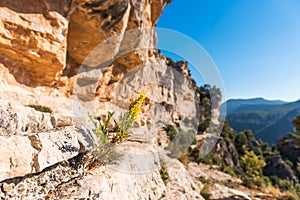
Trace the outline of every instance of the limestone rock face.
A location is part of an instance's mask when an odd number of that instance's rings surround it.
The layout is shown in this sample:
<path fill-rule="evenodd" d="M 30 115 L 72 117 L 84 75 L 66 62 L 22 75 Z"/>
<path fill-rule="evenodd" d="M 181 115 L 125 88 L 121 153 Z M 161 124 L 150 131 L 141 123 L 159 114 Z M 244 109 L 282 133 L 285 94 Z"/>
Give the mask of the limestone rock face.
<path fill-rule="evenodd" d="M 168 183 L 166 192 L 166 196 L 167 197 L 161 198 L 166 200 L 169 199 L 195 199 L 203 200 L 204 198 L 200 195 L 201 187 L 199 187 L 199 183 L 201 186 L 201 183 L 194 182 L 192 178 L 181 163 L 178 161 L 174 161 L 168 165 L 168 170 L 170 177 L 168 181 Z"/>
<path fill-rule="evenodd" d="M 8 135 L 15 134 L 18 132 L 36 132 L 49 130 L 53 129 L 55 121 L 54 117 L 47 113 L 42 113 L 35 110 L 33 108 L 21 106 L 16 104 L 10 103 L 4 100 L 0 100 L 0 135 Z"/>
<path fill-rule="evenodd" d="M 143 139 L 136 136 L 131 138 L 127 141 L 117 146 L 118 152 L 122 153 L 122 158 L 115 164 L 109 164 L 105 166 L 91 166 L 87 152 L 92 142 L 93 138 L 87 138 L 92 135 L 86 131 L 73 127 L 67 127 L 52 129 L 44 132 L 40 130 L 36 133 L 29 133 L 36 128 L 40 128 L 34 123 L 41 124 L 42 118 L 29 119 L 28 128 L 28 133 L 15 126 L 3 126 L 1 130 L 0 143 L 0 150 L 2 153 L 0 159 L 1 164 L 0 169 L 0 198 L 21 198 L 30 199 L 55 197 L 61 199 L 88 198 L 117 199 L 126 197 L 128 199 L 171 199 L 177 196 L 183 199 L 203 199 L 199 194 L 200 190 L 189 176 L 183 165 L 177 160 L 168 158 L 162 150 L 158 150 L 154 142 L 156 138 Z M 171 178 L 167 186 L 165 186 L 159 173 L 161 155 L 167 160 L 169 173 Z M 26 110 L 29 114 L 31 110 L 34 115 L 44 114 L 23 106 L 12 104 L 8 105 L 4 100 L 1 104 L 3 110 L 9 113 L 16 109 L 20 111 Z M 22 118 L 12 115 L 16 125 L 26 120 L 26 116 Z M 8 115 L 3 115 L 4 120 L 8 118 Z M 1 134 L 6 131 L 9 134 Z"/>
<path fill-rule="evenodd" d="M 167 156 L 165 150 L 159 147 L 156 142 L 158 138 L 141 133 L 141 128 L 134 128 L 135 133 L 126 141 L 115 146 L 121 157 L 114 162 L 104 165 L 99 162 L 95 162 L 91 156 L 90 149 L 95 145 L 93 135 L 88 129 L 82 129 L 78 127 L 62 127 L 44 131 L 39 131 L 35 133 L 25 132 L 17 128 L 5 126 L 1 128 L 0 145 L 0 198 L 5 199 L 86 199 L 90 198 L 95 199 L 168 199 L 204 199 L 200 194 L 203 184 L 198 180 L 201 176 L 219 183 L 212 186 L 211 195 L 212 199 L 224 199 L 229 198 L 249 199 L 248 193 L 242 192 L 241 181 L 215 169 L 211 169 L 211 166 L 201 164 L 191 163 L 186 167 L 177 160 Z M 160 174 L 161 160 L 165 161 L 169 178 L 165 186 Z M 1 108 L 11 114 L 13 109 L 18 106 L 18 110 L 22 110 L 22 106 L 13 104 L 7 105 L 3 100 Z M 29 131 L 39 127 L 34 123 L 41 124 L 43 118 L 33 118 L 27 126 Z M 13 116 L 17 125 L 27 119 Z M 32 108 L 23 107 L 24 111 Z M 33 115 L 39 115 L 34 110 Z M 1 116 L 7 119 L 7 114 Z M 221 185 L 227 183 L 227 187 Z M 254 191 L 254 196 L 258 193 Z"/>
<path fill-rule="evenodd" d="M 0 141 L 2 154 L 0 160 L 1 160 L 0 181 L 17 176 L 23 176 L 32 172 L 32 171 L 35 172 L 34 166 L 31 166 L 31 162 L 34 160 L 34 156 L 38 151 L 34 148 L 31 146 L 31 142 L 29 138 L 28 137 L 18 136 L 14 136 L 9 138 L 1 137 L 1 143 Z"/>
<path fill-rule="evenodd" d="M 11 0 L 4 0 L 0 2 L 0 62 L 5 65 L 14 76 L 19 83 L 25 84 L 31 86 L 52 86 L 61 81 L 61 75 L 72 76 L 77 73 L 78 65 L 82 64 L 91 51 L 100 44 L 105 42 L 109 37 L 118 36 L 114 40 L 113 44 L 105 44 L 101 48 L 107 52 L 106 55 L 101 54 L 97 61 L 87 63 L 91 66 L 95 66 L 105 61 L 109 61 L 113 57 L 118 57 L 118 63 L 126 68 L 133 68 L 146 62 L 148 55 L 148 49 L 136 51 L 127 48 L 128 41 L 136 42 L 137 37 L 130 34 L 124 34 L 126 31 L 138 28 L 149 28 L 154 27 L 163 9 L 167 3 L 162 0 L 155 0 L 151 2 L 144 0 L 140 1 L 134 0 L 104 0 L 67 0 L 59 1 L 43 0 L 45 1 L 34 0 L 29 2 L 25 0 L 9 1 Z M 143 42 L 142 46 L 146 48 L 151 44 L 155 44 L 155 40 L 153 36 L 153 31 L 149 31 L 145 30 L 141 30 L 140 37 Z"/>
<path fill-rule="evenodd" d="M 0 198 L 7 199 L 177 199 L 203 199 L 200 194 L 202 183 L 177 160 L 167 156 L 168 152 L 158 144 L 159 133 L 166 124 L 177 124 L 181 126 L 185 121 L 192 125 L 192 120 L 198 117 L 197 98 L 195 91 L 195 82 L 191 79 L 186 62 L 170 63 L 156 48 L 156 34 L 153 28 L 169 0 L 55 0 L 0 0 L 0 7 L 0 153 Z M 105 158 L 97 162 L 93 160 L 95 155 L 90 151 L 95 145 L 95 138 L 88 127 L 71 126 L 77 115 L 86 121 L 88 108 L 92 110 L 96 116 L 102 118 L 110 110 L 114 110 L 116 117 L 127 108 L 131 100 L 135 99 L 141 92 L 149 96 L 141 111 L 139 122 L 134 124 L 130 137 L 124 142 L 115 146 L 121 157 L 114 163 L 103 164 Z M 33 103 L 48 106 L 53 110 L 53 114 L 39 112 L 26 106 Z M 165 185 L 160 174 L 161 158 L 166 162 L 169 176 L 168 184 Z M 76 112 L 75 101 L 81 104 Z M 188 146 L 181 150 L 187 150 Z"/>
<path fill-rule="evenodd" d="M 97 46 L 112 36 L 121 35 L 121 37 L 114 40 L 115 44 L 107 44 L 106 46 L 109 52 L 111 52 L 110 56 L 126 52 L 126 46 L 130 40 L 135 42 L 138 37 L 133 37 L 129 34 L 120 35 L 126 31 L 139 28 L 149 28 L 154 27 L 166 3 L 162 0 L 155 0 L 151 2 L 144 0 L 103 0 L 75 0 L 72 5 L 72 9 L 70 13 L 68 44 L 68 55 L 77 63 L 81 64 L 91 51 Z M 148 51 L 142 51 L 140 52 L 131 52 L 124 58 L 120 58 L 119 61 L 128 67 L 138 66 L 138 64 L 144 63 L 147 56 Z M 143 29 L 141 34 L 145 43 L 153 42 L 151 32 L 144 31 Z M 105 59 L 110 59 L 105 55 L 100 55 L 99 61 L 105 61 Z M 100 63 L 94 62 L 96 63 L 89 63 L 89 65 L 95 65 Z M 129 39 L 130 36 L 133 39 Z"/>
<path fill-rule="evenodd" d="M 74 130 L 70 129 L 66 129 L 59 131 L 41 132 L 37 134 L 21 135 L 10 136 L 9 138 L 2 136 L 0 138 L 0 147 L 2 154 L 0 158 L 1 164 L 0 177 L 0 181 L 7 179 L 30 174 L 40 172 L 44 169 L 55 164 L 73 157 L 77 155 L 79 151 L 80 146 Z"/>
<path fill-rule="evenodd" d="M 211 199 L 217 200 L 218 199 L 232 199 L 247 200 L 251 200 L 251 198 L 246 194 L 244 192 L 229 188 L 219 184 L 215 184 L 212 186 Z"/>
<path fill-rule="evenodd" d="M 196 114 L 194 88 L 190 83 L 189 76 L 187 72 L 187 63 L 181 63 L 177 66 L 168 66 L 164 57 L 156 49 L 156 36 L 153 28 L 164 8 L 169 1 L 161 0 L 148 1 L 126 0 L 117 1 L 99 0 L 74 0 L 54 1 L 46 0 L 42 1 L 34 0 L 29 3 L 25 0 L 11 1 L 5 0 L 0 3 L 1 14 L 0 23 L 0 42 L 1 46 L 0 51 L 1 72 L 5 75 L 7 70 L 21 86 L 34 86 L 35 93 L 39 86 L 51 86 L 55 90 L 64 91 L 66 95 L 76 95 L 84 104 L 88 101 L 97 99 L 95 114 L 100 115 L 102 111 L 114 108 L 117 103 L 120 108 L 125 108 L 131 99 L 148 90 L 147 94 L 152 100 L 155 105 L 152 110 L 157 111 L 162 107 L 167 111 L 159 117 L 173 118 L 181 114 L 187 117 Z M 4 75 L 4 79 L 9 84 L 17 85 L 11 77 Z M 55 93 L 51 89 L 44 89 L 49 93 Z M 94 68 L 99 69 L 95 74 Z M 19 99 L 23 103 L 24 99 Z"/>
<path fill-rule="evenodd" d="M 55 77 L 64 67 L 66 59 L 66 45 L 68 29 L 68 21 L 66 18 L 68 7 L 68 0 L 58 1 L 52 1 L 48 0 L 42 1 L 36 0 L 32 1 L 20 0 L 17 1 L 3 0 L 0 3 L 0 62 L 5 65 L 20 83 L 32 86 L 45 85 L 50 85 L 55 79 Z"/>

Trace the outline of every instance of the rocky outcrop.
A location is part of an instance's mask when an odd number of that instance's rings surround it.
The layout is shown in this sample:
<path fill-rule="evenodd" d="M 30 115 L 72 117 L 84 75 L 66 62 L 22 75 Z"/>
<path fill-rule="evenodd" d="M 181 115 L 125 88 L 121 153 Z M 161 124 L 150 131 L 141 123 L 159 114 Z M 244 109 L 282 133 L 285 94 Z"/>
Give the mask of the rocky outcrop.
<path fill-rule="evenodd" d="M 211 196 L 210 198 L 214 200 L 250 200 L 252 199 L 246 194 L 244 192 L 229 188 L 219 184 L 213 184 L 212 189 L 211 187 L 212 193 L 211 191 Z"/>
<path fill-rule="evenodd" d="M 281 156 L 271 156 L 266 158 L 266 165 L 263 170 L 264 175 L 271 177 L 274 176 L 280 178 L 278 179 L 282 179 L 293 180 L 295 185 L 299 184 L 299 180 L 292 169 L 291 168 L 291 167 L 282 160 Z"/>
<path fill-rule="evenodd" d="M 21 106 L 17 104 L 10 103 L 5 100 L 0 100 L 0 135 L 6 135 L 15 134 L 18 132 L 36 132 L 50 130 L 54 128 L 55 120 L 54 116 L 50 115 L 49 113 L 45 113 L 39 112 L 33 109 L 33 108 Z"/>
<path fill-rule="evenodd" d="M 237 167 L 239 167 L 239 160 L 238 153 L 234 145 L 235 144 L 226 144 L 226 142 L 222 142 L 221 144 L 220 151 L 220 155 L 223 159 L 226 165 L 232 168 Z"/>
<path fill-rule="evenodd" d="M 169 158 L 166 151 L 159 144 L 159 133 L 166 124 L 176 124 L 182 128 L 195 128 L 192 123 L 197 120 L 199 113 L 194 80 L 190 77 L 187 62 L 171 63 L 155 48 L 157 39 L 153 28 L 169 0 L 54 0 L 35 0 L 31 1 L 21 0 L 1 0 L 0 5 L 0 119 L 0 198 L 7 199 L 159 199 L 203 199 L 200 192 L 204 185 L 199 181 L 199 165 L 187 168 L 176 159 Z M 100 118 L 105 118 L 108 110 L 114 110 L 116 121 L 123 110 L 128 108 L 129 102 L 141 93 L 145 93 L 149 97 L 142 109 L 138 123 L 134 123 L 130 137 L 124 142 L 114 146 L 115 159 L 111 162 L 105 163 L 106 156 L 93 148 L 98 145 L 87 121 L 87 110 Z M 41 104 L 49 107 L 54 111 L 52 114 L 39 112 L 26 106 L 30 104 Z M 165 162 L 169 178 L 165 184 L 160 173 L 162 159 Z M 83 126 L 75 126 L 77 117 L 83 119 Z M 218 178 L 225 176 L 226 180 L 233 178 L 214 171 Z M 222 198 L 221 188 L 216 186 L 218 192 L 215 196 Z M 226 188 L 227 193 L 245 195 Z M 208 146 L 214 144 L 216 137 L 212 137 Z M 210 177 L 209 169 L 200 171 Z M 187 144 L 181 149 L 182 153 L 191 145 Z M 228 147 L 228 151 L 234 151 L 233 147 Z"/>
<path fill-rule="evenodd" d="M 195 85 L 188 77 L 187 63 L 180 63 L 173 66 L 168 66 L 164 57 L 156 49 L 156 36 L 153 29 L 163 9 L 170 1 L 156 0 L 151 2 L 130 0 L 114 1 L 91 0 L 57 1 L 33 1 L 29 4 L 25 1 L 1 1 L 0 8 L 4 13 L 0 19 L 2 25 L 0 39 L 5 47 L 0 53 L 0 61 L 3 65 L 0 70 L 4 71 L 8 70 L 15 80 L 7 75 L 3 76 L 8 85 L 25 86 L 34 86 L 33 95 L 41 91 L 39 85 L 53 87 L 45 90 L 50 94 L 60 95 L 63 93 L 68 96 L 72 94 L 78 98 L 83 107 L 91 101 L 96 100 L 93 112 L 97 115 L 101 115 L 110 109 L 118 109 L 113 106 L 117 105 L 123 109 L 128 106 L 128 102 L 142 92 L 146 93 L 156 105 L 152 109 L 160 112 L 160 105 L 177 105 L 171 113 L 173 118 L 182 114 L 188 117 L 197 113 L 195 109 L 195 96 L 193 92 Z M 87 115 L 85 111 L 80 110 L 78 113 Z M 19 101 L 23 104 L 25 99 L 21 97 Z M 26 88 L 31 92 L 33 88 Z M 185 101 L 179 106 L 181 100 Z M 6 24 L 10 24 L 9 28 Z"/>
<path fill-rule="evenodd" d="M 172 199 L 202 199 L 204 198 L 200 195 L 201 187 L 201 183 L 198 182 L 200 181 L 194 181 L 192 176 L 188 173 L 183 165 L 178 161 L 174 161 L 173 159 L 172 163 L 168 164 L 168 172 L 170 176 L 169 180 L 168 181 L 166 192 L 163 198 L 162 197 L 163 200 Z"/>
<path fill-rule="evenodd" d="M 4 118 L 16 123 L 2 123 L 0 141 L 0 150 L 3 154 L 0 158 L 1 163 L 0 174 L 0 197 L 5 198 L 23 198 L 27 199 L 34 198 L 57 198 L 62 199 L 87 198 L 119 199 L 125 196 L 129 199 L 169 199 L 178 196 L 185 199 L 203 199 L 199 194 L 200 190 L 189 176 L 184 167 L 180 162 L 167 157 L 163 150 L 158 150 L 155 144 L 156 138 L 141 134 L 135 134 L 127 141 L 117 146 L 117 151 L 122 155 L 121 159 L 105 166 L 101 165 L 101 160 L 94 162 L 89 151 L 96 144 L 92 134 L 86 129 L 80 129 L 76 127 L 65 127 L 55 128 L 54 124 L 44 129 L 42 121 L 52 118 L 50 114 L 36 111 L 31 108 L 6 102 L 2 100 L 1 108 L 3 120 Z M 166 160 L 170 177 L 167 187 L 163 182 L 159 173 L 160 165 L 160 157 Z M 27 131 L 23 129 L 23 126 L 27 127 Z"/>
<path fill-rule="evenodd" d="M 4 0 L 0 2 L 0 47 L 0 62 L 5 65 L 18 81 L 20 83 L 32 86 L 45 85 L 51 85 L 57 74 L 64 68 L 66 60 L 66 46 L 68 30 L 68 21 L 66 17 L 69 4 L 67 0 L 61 1 L 52 1 L 48 0 L 42 1 L 37 0 L 29 2 L 25 0 L 12 1 L 8 0 Z"/>
<path fill-rule="evenodd" d="M 70 13 L 70 21 L 68 41 L 68 55 L 77 63 L 81 64 L 90 52 L 98 45 L 112 36 L 118 35 L 126 31 L 138 28 L 147 28 L 154 27 L 158 18 L 161 14 L 163 9 L 166 4 L 163 0 L 156 0 L 150 3 L 144 0 L 140 1 L 133 0 L 103 1 L 95 0 L 91 1 L 83 0 L 75 0 L 72 5 L 72 10 Z M 126 59 L 120 57 L 119 61 L 128 68 L 132 68 L 134 66 L 145 63 L 147 55 L 147 51 L 143 51 L 139 54 L 137 50 L 135 53 L 126 54 Z M 122 53 L 127 53 L 122 51 L 126 50 L 126 44 L 129 40 L 129 37 L 136 40 L 137 36 L 133 37 L 128 34 L 126 34 L 116 40 L 116 44 L 109 45 L 109 52 Z M 147 33 L 144 29 L 140 31 L 143 36 L 143 40 L 147 42 L 151 42 L 152 38 L 151 32 Z M 105 57 L 100 57 L 98 61 L 102 62 L 107 59 Z M 99 55 L 103 56 L 107 55 Z"/>
<path fill-rule="evenodd" d="M 118 199 L 122 198 L 131 199 L 203 199 L 199 192 L 204 188 L 200 177 L 215 181 L 211 193 L 213 199 L 236 197 L 247 199 L 252 193 L 246 192 L 241 189 L 241 180 L 232 177 L 206 165 L 191 163 L 186 167 L 176 159 L 169 158 L 164 150 L 158 147 L 156 143 L 157 138 L 137 132 L 124 142 L 115 147 L 120 157 L 112 162 L 103 166 L 102 160 L 95 159 L 98 155 L 90 152 L 96 143 L 93 134 L 86 128 L 68 127 L 55 128 L 47 131 L 39 131 L 35 133 L 24 132 L 18 129 L 14 129 L 14 134 L 9 134 L 5 136 L 0 136 L 1 165 L 0 172 L 0 198 L 9 199 L 74 199 L 78 198 L 111 199 Z M 161 160 L 164 160 L 169 177 L 165 185 L 160 174 Z M 35 123 L 28 123 L 28 130 L 33 130 Z M 2 110 L 11 111 L 15 105 L 11 103 L 11 107 L 6 107 Z M 23 118 L 15 118 L 16 122 L 24 120 Z M 39 123 L 42 119 L 35 119 Z M 3 102 L 2 106 L 7 105 Z"/>
<path fill-rule="evenodd" d="M 3 47 L 0 51 L 0 61 L 19 84 L 36 87 L 34 93 L 40 88 L 35 86 L 51 86 L 53 89 L 46 89 L 49 94 L 63 91 L 67 95 L 73 94 L 79 98 L 80 103 L 84 104 L 97 98 L 95 114 L 100 115 L 108 109 L 113 109 L 116 104 L 122 108 L 127 107 L 129 101 L 140 93 L 147 91 L 147 95 L 153 99 L 154 104 L 177 105 L 173 110 L 174 116 L 182 114 L 188 117 L 197 113 L 194 106 L 195 96 L 193 92 L 195 85 L 189 78 L 187 63 L 180 63 L 168 66 L 164 57 L 156 49 L 156 37 L 154 27 L 163 9 L 170 1 L 161 0 L 147 1 L 126 0 L 118 1 L 86 0 L 42 1 L 34 0 L 30 4 L 24 0 L 14 1 L 5 0 L 0 3 L 1 14 L 0 23 L 1 30 L 0 41 Z M 7 84 L 16 84 L 11 77 L 5 76 Z M 1 67 L 1 72 L 6 71 Z M 154 110 L 159 110 L 156 105 Z M 184 102 L 179 106 L 180 101 Z"/>
<path fill-rule="evenodd" d="M 114 162 L 105 166 L 91 159 L 92 154 L 88 153 L 95 141 L 90 133 L 86 130 L 73 127 L 60 127 L 62 128 L 52 129 L 44 132 L 40 131 L 37 133 L 24 132 L 18 128 L 13 129 L 14 135 L 10 134 L 4 136 L 0 136 L 0 150 L 3 154 L 0 158 L 1 163 L 0 174 L 0 197 L 5 198 L 23 198 L 27 199 L 34 198 L 57 198 L 62 199 L 85 198 L 119 199 L 123 197 L 130 199 L 171 199 L 176 196 L 185 199 L 203 199 L 199 194 L 200 189 L 193 181 L 183 166 L 179 161 L 168 158 L 162 150 L 158 151 L 151 138 L 147 140 L 137 136 L 133 137 L 116 147 L 122 158 Z M 163 182 L 159 173 L 160 165 L 160 157 L 166 160 L 170 178 L 166 187 Z M 3 102 L 2 107 L 10 113 L 16 105 L 12 104 L 4 108 L 5 104 Z M 34 123 L 27 123 L 28 130 L 32 130 L 37 125 Z M 16 123 L 24 121 L 24 118 L 14 117 Z M 31 121 L 38 123 L 42 120 L 38 118 Z M 12 129 L 6 129 L 4 126 L 2 131 L 10 132 Z M 43 114 L 36 111 L 32 111 L 36 115 Z M 31 108 L 23 107 L 23 109 L 31 110 Z M 20 111 L 23 106 L 18 106 Z"/>
<path fill-rule="evenodd" d="M 293 162 L 293 163 L 297 163 L 299 162 L 300 152 L 300 148 L 297 148 L 296 145 L 296 136 L 290 134 L 278 140 L 277 144 L 277 148 L 283 156 L 287 158 Z"/>
<path fill-rule="evenodd" d="M 115 39 L 112 45 L 104 45 L 100 48 L 108 50 L 105 55 L 101 55 L 96 62 L 88 62 L 91 67 L 109 60 L 114 56 L 119 57 L 115 64 L 118 68 L 123 67 L 130 69 L 146 62 L 149 53 L 147 49 L 131 52 L 126 52 L 126 46 L 128 46 L 128 41 L 136 42 L 137 37 L 129 34 L 124 34 L 126 31 L 138 28 L 149 28 L 154 27 L 163 9 L 167 3 L 163 0 L 156 0 L 151 2 L 145 1 L 125 0 L 119 1 L 85 0 L 68 0 L 58 1 L 42 0 L 44 1 L 34 0 L 29 3 L 24 0 L 12 1 L 4 0 L 0 2 L 0 9 L 1 13 L 0 20 L 0 62 L 5 65 L 14 76 L 19 83 L 25 84 L 31 86 L 37 86 L 41 85 L 50 86 L 56 85 L 62 82 L 67 83 L 60 78 L 62 74 L 69 77 L 77 73 L 78 68 L 93 49 L 104 41 L 113 36 L 121 35 L 123 37 Z M 141 30 L 140 35 L 146 49 L 150 43 L 155 44 L 155 39 L 153 31 Z"/>
<path fill-rule="evenodd" d="M 0 182 L 3 180 L 40 172 L 46 168 L 60 162 L 76 156 L 78 154 L 80 147 L 76 134 L 73 129 L 65 129 L 61 130 L 46 132 L 41 132 L 37 134 L 21 135 L 17 135 L 8 137 L 1 137 L 0 142 L 1 146 L 0 147 L 2 154 L 0 158 L 1 163 L 0 178 Z"/>
<path fill-rule="evenodd" d="M 53 166 L 42 173 L 23 178 L 11 179 L 10 182 L 1 182 L 0 185 L 3 189 L 0 193 L 0 197 L 5 198 L 23 198 L 27 199 L 34 198 L 50 198 L 69 199 L 80 198 L 111 199 L 170 199 L 175 199 L 179 197 L 183 199 L 203 199 L 199 194 L 199 188 L 195 188 L 191 189 L 190 184 L 195 184 L 189 180 L 188 175 L 183 171 L 180 163 L 170 165 L 170 176 L 174 177 L 178 174 L 180 178 L 170 181 L 166 187 L 161 179 L 158 171 L 156 171 L 140 174 L 133 174 L 116 171 L 108 166 L 98 167 L 92 170 L 87 170 L 85 161 L 88 159 L 84 154 L 79 154 L 78 156 Z M 188 180 L 188 182 L 183 181 Z"/>

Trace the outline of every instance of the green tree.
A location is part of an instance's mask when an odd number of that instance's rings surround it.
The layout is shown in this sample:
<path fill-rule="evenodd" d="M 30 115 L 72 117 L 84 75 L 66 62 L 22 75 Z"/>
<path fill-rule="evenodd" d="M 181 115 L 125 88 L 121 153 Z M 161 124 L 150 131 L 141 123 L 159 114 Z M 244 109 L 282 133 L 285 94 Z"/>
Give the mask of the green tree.
<path fill-rule="evenodd" d="M 296 146 L 299 147 L 300 147 L 300 115 L 299 115 L 293 120 L 293 124 L 296 132 L 299 132 L 297 133 L 296 142 Z"/>
<path fill-rule="evenodd" d="M 248 145 L 249 143 L 248 139 L 245 133 L 246 132 L 241 132 L 241 134 L 240 132 L 236 138 L 235 137 L 234 144 L 239 154 L 241 155 L 245 154 L 244 153 L 245 146 L 246 147 L 250 146 Z"/>
<path fill-rule="evenodd" d="M 198 93 L 200 97 L 199 101 L 200 115 L 201 113 L 200 119 L 198 132 L 203 132 L 209 127 L 211 120 L 211 113 L 212 109 L 216 109 L 218 108 L 220 104 L 222 99 L 222 95 L 220 89 L 215 86 L 213 86 L 213 87 L 208 84 L 205 84 L 205 85 L 198 87 L 196 92 Z"/>
<path fill-rule="evenodd" d="M 263 166 L 264 168 L 266 164 L 263 158 L 259 156 L 256 155 L 253 151 L 249 151 L 245 150 L 245 154 L 240 158 L 240 163 L 245 173 L 244 177 L 242 178 L 244 182 L 247 186 L 257 185 L 261 185 L 262 181 L 263 171 L 262 173 Z"/>
<path fill-rule="evenodd" d="M 295 128 L 295 131 L 299 133 L 300 135 L 300 115 L 299 115 L 293 120 L 293 124 Z"/>

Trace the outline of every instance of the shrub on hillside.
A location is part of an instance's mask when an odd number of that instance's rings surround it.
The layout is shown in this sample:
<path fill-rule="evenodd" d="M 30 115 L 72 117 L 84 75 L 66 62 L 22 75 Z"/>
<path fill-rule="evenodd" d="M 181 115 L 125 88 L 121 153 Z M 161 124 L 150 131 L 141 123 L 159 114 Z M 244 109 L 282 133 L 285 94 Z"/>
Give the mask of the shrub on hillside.
<path fill-rule="evenodd" d="M 31 104 L 27 106 L 30 107 L 36 110 L 36 111 L 48 113 L 52 113 L 53 112 L 52 109 L 46 106 L 33 104 Z"/>
<path fill-rule="evenodd" d="M 252 187 L 253 185 L 262 186 L 263 182 L 262 177 L 263 177 L 262 170 L 263 168 L 266 164 L 263 158 L 256 155 L 253 151 L 249 151 L 245 150 L 245 154 L 240 158 L 240 163 L 244 171 L 244 173 L 242 177 L 244 184 L 249 187 Z"/>
<path fill-rule="evenodd" d="M 160 162 L 161 168 L 159 172 L 160 172 L 160 174 L 161 178 L 165 185 L 169 184 L 168 183 L 169 178 L 170 178 L 169 176 L 168 169 L 164 160 L 160 160 Z"/>
<path fill-rule="evenodd" d="M 90 114 L 88 115 L 91 123 L 93 124 L 95 129 L 94 132 L 97 137 L 98 141 L 98 146 L 96 147 L 97 153 L 95 157 L 103 164 L 116 160 L 119 156 L 117 152 L 116 152 L 114 148 L 114 144 L 121 142 L 129 137 L 129 130 L 132 126 L 134 120 L 138 120 L 138 115 L 140 111 L 140 107 L 146 97 L 145 94 L 141 94 L 136 100 L 132 102 L 128 109 L 125 113 L 121 113 L 119 119 L 119 124 L 115 120 L 115 124 L 112 127 L 111 123 L 112 117 L 113 119 L 114 112 L 108 112 L 107 117 L 105 121 L 97 119 Z"/>

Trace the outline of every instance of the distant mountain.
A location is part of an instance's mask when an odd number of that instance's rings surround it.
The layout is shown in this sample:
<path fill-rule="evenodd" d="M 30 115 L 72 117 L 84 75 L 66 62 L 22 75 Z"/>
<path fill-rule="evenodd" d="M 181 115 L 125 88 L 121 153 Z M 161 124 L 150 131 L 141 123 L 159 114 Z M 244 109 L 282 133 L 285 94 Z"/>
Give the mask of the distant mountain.
<path fill-rule="evenodd" d="M 227 103 L 228 110 L 226 118 L 228 122 L 236 131 L 251 130 L 254 134 L 256 138 L 259 138 L 271 144 L 275 144 L 278 138 L 282 137 L 288 133 L 294 133 L 293 127 L 291 122 L 300 112 L 300 100 L 292 103 L 288 103 L 281 101 L 270 101 L 260 98 L 244 100 L 229 100 Z"/>
<path fill-rule="evenodd" d="M 277 120 L 276 122 L 269 125 L 260 130 L 258 130 L 255 134 L 256 137 L 261 139 L 264 141 L 269 143 L 270 144 L 276 144 L 278 139 L 284 136 L 288 133 L 295 133 L 293 124 L 291 123 L 294 118 L 300 114 L 300 109 L 295 109 L 285 115 Z"/>
<path fill-rule="evenodd" d="M 288 103 L 280 100 L 267 100 L 263 98 L 254 98 L 250 99 L 231 99 L 227 101 L 221 105 L 221 109 L 223 112 L 226 108 L 226 111 L 227 115 L 233 112 L 242 111 L 260 110 L 269 107 L 267 106 L 280 105 Z"/>

